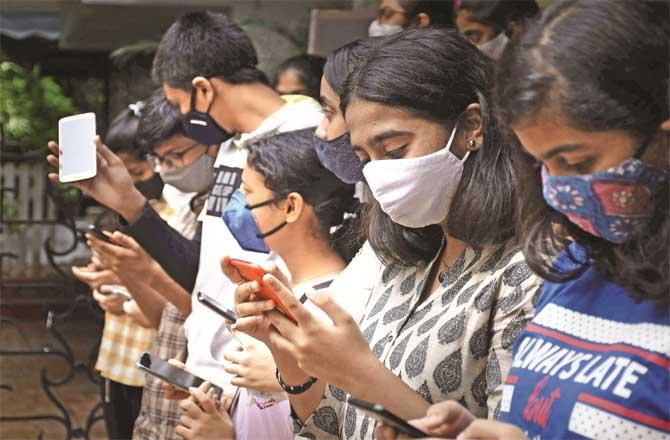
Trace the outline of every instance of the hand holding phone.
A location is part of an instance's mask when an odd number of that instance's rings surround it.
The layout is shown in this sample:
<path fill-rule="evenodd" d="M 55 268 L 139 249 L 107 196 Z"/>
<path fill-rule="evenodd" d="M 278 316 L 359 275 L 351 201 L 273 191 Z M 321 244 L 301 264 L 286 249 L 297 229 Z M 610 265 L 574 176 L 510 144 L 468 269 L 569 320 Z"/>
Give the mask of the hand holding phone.
<path fill-rule="evenodd" d="M 297 320 L 288 308 L 282 301 L 276 292 L 264 283 L 263 278 L 266 273 L 259 265 L 247 261 L 231 258 L 229 262 L 234 267 L 235 267 L 243 278 L 248 281 L 257 281 L 261 287 L 257 294 L 261 298 L 274 301 L 277 308 L 280 311 L 296 324 Z"/>
<path fill-rule="evenodd" d="M 129 301 L 133 299 L 130 293 L 124 288 L 118 285 L 112 285 L 109 289 L 103 287 L 103 288 L 99 289 L 99 292 L 104 295 L 113 295 L 117 296 L 121 298 L 125 301 Z"/>
<path fill-rule="evenodd" d="M 95 140 L 96 130 L 96 121 L 94 113 L 85 113 L 60 119 L 58 124 L 59 128 L 59 181 L 65 183 L 88 179 L 94 177 L 97 173 L 97 160 Z"/>
<path fill-rule="evenodd" d="M 421 438 L 430 437 L 430 435 L 413 426 L 387 410 L 382 405 L 369 402 L 354 397 L 350 397 L 347 402 L 352 406 L 364 412 L 376 420 L 392 427 L 400 434 L 413 438 Z"/>
<path fill-rule="evenodd" d="M 205 380 L 187 371 L 173 365 L 163 360 L 156 358 L 152 358 L 151 353 L 145 352 L 141 356 L 137 364 L 138 368 L 172 385 L 181 390 L 188 392 L 191 387 L 199 387 Z M 212 385 L 216 394 L 221 397 L 223 391 L 219 386 Z"/>
<path fill-rule="evenodd" d="M 103 230 L 99 227 L 93 224 L 89 224 L 84 228 L 78 229 L 80 233 L 85 234 L 89 233 L 93 235 L 100 240 L 110 244 L 114 244 L 108 236 L 104 234 Z"/>

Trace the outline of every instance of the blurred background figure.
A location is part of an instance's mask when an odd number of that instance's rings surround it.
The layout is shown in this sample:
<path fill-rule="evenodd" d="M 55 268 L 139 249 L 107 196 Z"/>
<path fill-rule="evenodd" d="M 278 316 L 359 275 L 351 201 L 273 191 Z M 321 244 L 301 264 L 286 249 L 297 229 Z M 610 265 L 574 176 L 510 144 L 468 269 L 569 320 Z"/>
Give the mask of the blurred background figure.
<path fill-rule="evenodd" d="M 453 12 L 453 0 L 380 0 L 379 5 L 377 18 L 371 23 L 368 32 L 369 37 L 377 37 L 391 35 L 399 32 L 405 29 L 418 26 L 425 28 L 431 26 L 453 26 L 452 14 Z"/>
<path fill-rule="evenodd" d="M 279 65 L 276 72 L 273 84 L 274 89 L 281 95 L 304 95 L 319 100 L 320 90 L 320 83 L 325 62 L 325 58 L 315 55 L 304 54 L 289 58 Z"/>
<path fill-rule="evenodd" d="M 528 21 L 539 15 L 541 9 L 535 0 L 462 0 L 455 15 L 455 23 L 460 32 L 474 44 L 478 46 L 480 50 L 492 58 L 497 59 L 502 52 L 508 40 L 521 33 Z"/>

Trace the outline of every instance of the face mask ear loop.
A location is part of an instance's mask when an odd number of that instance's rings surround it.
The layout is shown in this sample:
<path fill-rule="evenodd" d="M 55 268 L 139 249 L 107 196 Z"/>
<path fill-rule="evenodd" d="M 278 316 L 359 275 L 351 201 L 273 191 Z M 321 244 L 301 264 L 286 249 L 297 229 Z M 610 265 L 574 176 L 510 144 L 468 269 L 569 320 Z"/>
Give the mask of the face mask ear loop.
<path fill-rule="evenodd" d="M 288 224 L 287 221 L 283 221 L 282 223 L 268 231 L 268 232 L 256 234 L 256 238 L 263 239 L 277 232 L 281 229 Z"/>
<path fill-rule="evenodd" d="M 248 204 L 244 205 L 246 209 L 251 210 L 265 206 L 275 202 L 276 201 L 281 199 L 277 197 L 272 198 L 252 205 Z"/>
<path fill-rule="evenodd" d="M 190 98 L 190 111 L 197 111 L 195 107 L 195 101 L 197 89 L 193 85 Z"/>

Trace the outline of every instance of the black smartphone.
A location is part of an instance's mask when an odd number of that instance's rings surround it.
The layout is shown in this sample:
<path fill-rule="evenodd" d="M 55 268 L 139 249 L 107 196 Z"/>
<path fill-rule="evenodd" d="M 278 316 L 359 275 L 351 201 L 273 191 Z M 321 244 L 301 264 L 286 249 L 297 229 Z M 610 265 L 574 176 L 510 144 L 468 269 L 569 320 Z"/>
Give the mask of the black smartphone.
<path fill-rule="evenodd" d="M 187 391 L 191 387 L 199 387 L 205 380 L 188 372 L 170 364 L 166 361 L 159 359 L 152 359 L 151 353 L 145 352 L 142 355 L 137 364 L 138 368 L 160 379 L 165 381 L 182 390 Z M 216 385 L 212 385 L 219 398 L 222 396 L 222 389 Z"/>
<path fill-rule="evenodd" d="M 392 427 L 400 434 L 402 434 L 412 438 L 422 438 L 429 437 L 431 436 L 411 425 L 397 416 L 386 410 L 382 405 L 372 403 L 352 397 L 350 397 L 348 401 L 349 404 L 374 418 L 374 419 Z"/>
<path fill-rule="evenodd" d="M 222 316 L 230 322 L 235 323 L 237 319 L 236 314 L 233 310 L 227 308 L 217 301 L 209 296 L 201 292 L 197 292 L 197 300 L 208 308 Z"/>
<path fill-rule="evenodd" d="M 113 244 L 111 240 L 103 233 L 102 229 L 93 224 L 91 224 L 86 227 L 79 230 L 83 233 L 81 234 L 90 233 L 94 235 L 101 240 L 107 243 Z"/>

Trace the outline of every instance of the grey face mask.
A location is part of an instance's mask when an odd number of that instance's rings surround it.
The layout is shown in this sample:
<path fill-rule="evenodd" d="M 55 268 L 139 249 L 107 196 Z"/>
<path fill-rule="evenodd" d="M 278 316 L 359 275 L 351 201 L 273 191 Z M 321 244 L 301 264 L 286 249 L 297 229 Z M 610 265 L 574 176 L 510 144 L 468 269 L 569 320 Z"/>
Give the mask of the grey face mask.
<path fill-rule="evenodd" d="M 197 160 L 186 166 L 177 169 L 171 170 L 165 172 L 161 171 L 160 175 L 164 183 L 172 186 L 185 193 L 189 193 L 194 192 L 199 193 L 207 191 L 212 183 L 214 175 L 214 158 L 207 154 L 202 154 Z"/>

